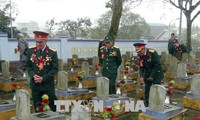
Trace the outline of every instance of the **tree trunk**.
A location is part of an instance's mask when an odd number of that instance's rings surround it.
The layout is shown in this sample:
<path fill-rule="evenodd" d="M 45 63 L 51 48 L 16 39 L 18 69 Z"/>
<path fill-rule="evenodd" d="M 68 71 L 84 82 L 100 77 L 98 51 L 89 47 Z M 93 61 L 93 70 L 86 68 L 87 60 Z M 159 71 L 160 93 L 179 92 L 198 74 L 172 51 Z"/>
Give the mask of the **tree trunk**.
<path fill-rule="evenodd" d="M 108 36 L 111 36 L 113 39 L 113 43 L 115 43 L 115 38 L 116 38 L 119 26 L 120 20 L 122 13 L 123 6 L 123 2 L 122 1 L 124 0 L 114 0 L 113 5 L 113 10 L 112 8 L 113 12 L 112 18 L 111 22 L 111 26 L 110 29 L 108 33 Z"/>
<path fill-rule="evenodd" d="M 191 51 L 192 50 L 191 43 L 191 27 L 192 23 L 189 16 L 188 18 L 187 16 L 187 30 L 186 43 L 187 48 Z"/>

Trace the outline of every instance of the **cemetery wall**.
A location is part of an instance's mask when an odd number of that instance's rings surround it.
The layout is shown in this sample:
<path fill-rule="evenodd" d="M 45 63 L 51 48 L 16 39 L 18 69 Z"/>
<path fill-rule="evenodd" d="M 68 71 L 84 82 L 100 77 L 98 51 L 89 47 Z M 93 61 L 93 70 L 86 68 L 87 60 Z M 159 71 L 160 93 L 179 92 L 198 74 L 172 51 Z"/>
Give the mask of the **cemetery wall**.
<path fill-rule="evenodd" d="M 54 38 L 48 40 L 48 46 L 53 48 L 57 50 L 58 56 L 61 60 L 62 58 L 65 64 L 69 58 L 70 59 L 72 58 L 72 54 L 77 54 L 79 58 L 92 58 L 93 56 L 97 56 L 98 45 L 99 41 L 98 39 L 94 40 L 79 40 L 81 39 L 76 40 L 68 39 L 67 37 L 63 36 L 62 37 Z M 165 40 L 150 41 L 143 39 L 139 40 L 116 40 L 115 45 L 119 47 L 121 51 L 121 54 L 125 54 L 127 50 L 128 51 L 133 51 L 134 56 L 138 55 L 134 52 L 134 49 L 133 44 L 137 42 L 143 42 L 147 44 L 147 47 L 152 48 L 158 51 L 158 54 L 161 54 L 162 51 L 166 51 L 167 53 L 167 41 Z M 15 53 L 15 49 L 17 46 L 17 41 L 15 38 L 11 39 L 7 37 L 7 34 L 0 34 L 0 60 L 4 60 L 12 62 L 14 61 L 18 61 L 19 59 L 19 53 Z M 26 39 L 28 42 L 30 47 L 31 46 L 35 46 L 35 40 L 33 39 Z"/>

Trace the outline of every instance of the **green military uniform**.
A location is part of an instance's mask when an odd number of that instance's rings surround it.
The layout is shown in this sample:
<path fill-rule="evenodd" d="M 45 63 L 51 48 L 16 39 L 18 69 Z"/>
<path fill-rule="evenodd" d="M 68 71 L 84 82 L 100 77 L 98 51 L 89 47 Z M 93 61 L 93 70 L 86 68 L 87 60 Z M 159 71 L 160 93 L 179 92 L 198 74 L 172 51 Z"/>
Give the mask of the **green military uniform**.
<path fill-rule="evenodd" d="M 189 51 L 185 45 L 183 44 L 179 45 L 179 46 L 175 48 L 174 57 L 176 57 L 180 62 L 182 58 L 182 54 L 185 53 L 189 53 Z"/>
<path fill-rule="evenodd" d="M 148 107 L 149 101 L 149 96 L 150 88 L 152 84 L 160 84 L 162 79 L 163 79 L 164 75 L 162 68 L 161 69 L 160 59 L 157 52 L 155 50 L 151 49 L 146 49 L 146 51 L 144 55 L 143 56 L 139 56 L 138 59 L 140 63 L 140 68 L 139 73 L 141 78 L 142 77 L 144 78 L 145 86 L 145 96 L 146 104 Z M 149 77 L 153 78 L 153 80 L 148 80 Z"/>
<path fill-rule="evenodd" d="M 118 68 L 120 65 L 122 61 L 120 50 L 119 48 L 114 46 L 109 49 L 108 49 L 104 46 L 102 47 L 101 48 L 101 54 L 103 55 L 101 55 L 103 59 L 102 64 L 102 76 L 107 77 L 109 80 L 109 94 L 116 94 L 115 85 L 117 76 L 117 72 Z M 104 42 L 112 42 L 112 38 L 110 37 L 105 37 Z"/>
<path fill-rule="evenodd" d="M 174 45 L 175 42 L 179 42 L 178 41 L 177 39 L 169 39 L 168 44 L 168 50 L 169 54 L 174 55 L 174 54 L 176 50 L 175 46 Z"/>
<path fill-rule="evenodd" d="M 30 86 L 32 90 L 32 95 L 35 111 L 37 102 L 41 102 L 42 100 L 41 96 L 46 93 L 49 97 L 49 105 L 51 109 L 51 110 L 56 111 L 56 107 L 54 104 L 54 100 L 56 100 L 54 82 L 54 75 L 57 73 L 58 69 L 58 59 L 57 52 L 47 46 L 46 46 L 44 50 L 37 50 L 37 48 L 35 47 L 29 48 L 27 55 L 26 66 L 28 73 L 31 79 L 30 82 Z M 43 79 L 42 83 L 35 83 L 33 78 L 35 74 L 36 74 L 42 77 Z M 41 70 L 40 71 L 39 65 L 40 64 L 43 66 Z"/>

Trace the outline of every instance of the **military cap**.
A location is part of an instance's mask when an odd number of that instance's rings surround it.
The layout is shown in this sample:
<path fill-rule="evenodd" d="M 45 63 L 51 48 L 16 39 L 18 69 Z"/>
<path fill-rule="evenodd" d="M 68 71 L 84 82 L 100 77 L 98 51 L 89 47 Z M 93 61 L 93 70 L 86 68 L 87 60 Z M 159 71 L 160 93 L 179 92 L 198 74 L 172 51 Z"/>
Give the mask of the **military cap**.
<path fill-rule="evenodd" d="M 37 42 L 41 42 L 45 40 L 47 40 L 47 36 L 50 34 L 46 31 L 44 30 L 40 30 L 32 32 L 35 34 L 34 38 Z"/>
<path fill-rule="evenodd" d="M 145 49 L 145 45 L 147 44 L 141 43 L 136 43 L 132 44 L 135 46 L 135 50 L 137 53 L 140 52 L 144 47 Z"/>
<path fill-rule="evenodd" d="M 112 42 L 112 37 L 110 36 L 105 36 L 104 41 L 105 42 Z"/>

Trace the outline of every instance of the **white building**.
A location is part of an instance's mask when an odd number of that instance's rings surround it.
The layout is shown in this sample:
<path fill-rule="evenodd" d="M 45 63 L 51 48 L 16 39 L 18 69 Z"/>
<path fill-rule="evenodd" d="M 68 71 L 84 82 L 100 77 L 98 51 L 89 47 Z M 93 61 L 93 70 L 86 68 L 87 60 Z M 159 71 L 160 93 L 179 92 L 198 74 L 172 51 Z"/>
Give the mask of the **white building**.
<path fill-rule="evenodd" d="M 17 28 L 22 32 L 26 33 L 31 37 L 33 37 L 33 31 L 34 31 L 39 29 L 39 27 L 38 23 L 34 21 L 31 21 L 27 23 L 22 22 L 24 23 L 20 22 L 22 23 L 17 23 Z"/>

